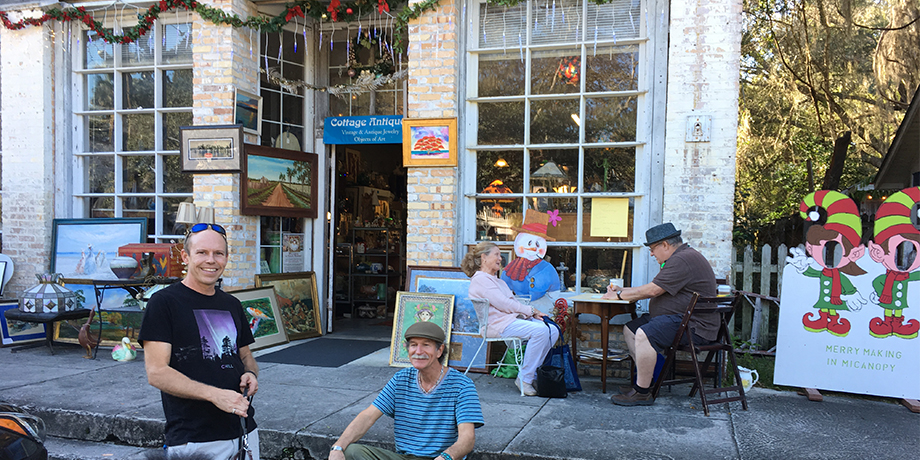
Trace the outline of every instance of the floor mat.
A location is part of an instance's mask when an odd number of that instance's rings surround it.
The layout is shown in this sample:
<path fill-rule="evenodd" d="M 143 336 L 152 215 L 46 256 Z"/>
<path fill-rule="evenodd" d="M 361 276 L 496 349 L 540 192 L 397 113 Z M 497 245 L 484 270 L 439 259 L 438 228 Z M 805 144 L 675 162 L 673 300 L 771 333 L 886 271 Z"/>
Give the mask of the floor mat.
<path fill-rule="evenodd" d="M 339 367 L 357 359 L 389 346 L 388 342 L 378 341 L 323 338 L 314 340 L 290 347 L 271 353 L 260 356 L 257 361 L 323 367 Z"/>

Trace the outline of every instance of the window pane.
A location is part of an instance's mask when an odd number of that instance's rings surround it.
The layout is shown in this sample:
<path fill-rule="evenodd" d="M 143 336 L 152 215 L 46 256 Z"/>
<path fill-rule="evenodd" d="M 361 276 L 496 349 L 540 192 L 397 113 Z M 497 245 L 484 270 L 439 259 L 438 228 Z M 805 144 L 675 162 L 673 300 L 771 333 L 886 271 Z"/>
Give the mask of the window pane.
<path fill-rule="evenodd" d="M 114 155 L 94 155 L 94 156 L 84 156 L 84 167 L 86 180 L 85 187 L 85 191 L 89 193 L 114 193 Z"/>
<path fill-rule="evenodd" d="M 137 72 L 133 73 L 125 73 L 123 80 L 123 109 L 134 109 L 153 108 L 155 105 L 155 95 L 154 76 L 153 72 Z"/>
<path fill-rule="evenodd" d="M 636 140 L 637 108 L 637 99 L 634 95 L 629 97 L 607 98 L 592 98 L 586 99 L 586 121 L 585 134 L 587 142 L 631 142 Z"/>
<path fill-rule="evenodd" d="M 303 128 L 288 126 L 284 126 L 283 132 L 277 131 L 278 132 L 273 131 L 268 139 L 272 142 L 273 147 L 285 149 L 289 150 L 302 151 L 303 141 Z M 275 130 L 280 129 L 280 125 L 272 125 Z M 263 131 L 263 139 L 266 139 L 266 135 Z"/>
<path fill-rule="evenodd" d="M 600 47 L 593 54 L 590 49 L 586 58 L 587 62 L 586 73 L 586 91 L 592 92 L 597 91 L 626 91 L 638 89 L 638 46 Z"/>
<path fill-rule="evenodd" d="M 636 151 L 635 147 L 622 148 L 586 149 L 584 162 L 585 174 L 584 184 L 587 192 L 635 192 L 635 185 Z"/>
<path fill-rule="evenodd" d="M 587 9 L 588 38 L 595 40 L 620 40 L 640 38 L 641 2 L 632 0 L 613 0 L 606 4 L 597 4 L 593 2 L 588 2 Z"/>
<path fill-rule="evenodd" d="M 294 64 L 290 62 L 284 62 L 283 64 L 282 75 L 284 79 L 295 81 L 299 81 L 303 80 L 304 76 L 304 67 L 301 65 Z M 299 94 L 299 88 L 294 90 L 294 94 Z"/>
<path fill-rule="evenodd" d="M 132 197 L 131 196 L 121 198 L 122 206 L 122 217 L 143 217 L 147 218 L 147 229 L 148 233 L 154 233 L 156 228 L 155 198 L 151 197 Z"/>
<path fill-rule="evenodd" d="M 293 95 L 285 94 L 282 96 L 283 110 L 283 117 L 282 122 L 285 124 L 303 125 L 303 97 Z M 369 93 L 365 93 L 369 97 Z"/>
<path fill-rule="evenodd" d="M 155 149 L 155 131 L 154 114 L 130 114 L 122 116 L 123 151 L 147 151 Z"/>
<path fill-rule="evenodd" d="M 560 263 L 563 263 L 568 269 L 562 272 L 560 286 L 562 291 L 574 290 L 576 283 L 577 275 L 575 271 L 576 263 L 577 248 L 571 247 L 565 247 L 549 246 L 544 260 L 549 262 L 558 269 Z"/>
<path fill-rule="evenodd" d="M 530 142 L 534 144 L 551 143 L 578 143 L 579 127 L 572 115 L 579 115 L 579 99 L 570 99 L 568 100 L 548 100 L 532 101 L 531 106 L 531 123 Z"/>
<path fill-rule="evenodd" d="M 180 155 L 163 155 L 164 171 L 164 182 L 163 189 L 164 193 L 192 193 L 193 189 L 193 175 L 182 172 L 181 158 Z"/>
<path fill-rule="evenodd" d="M 523 193 L 523 151 L 478 151 L 477 158 L 476 193 Z"/>
<path fill-rule="evenodd" d="M 350 94 L 350 106 L 351 104 L 350 112 L 351 116 L 366 116 L 370 115 L 370 94 L 366 92 L 362 93 Z"/>
<path fill-rule="evenodd" d="M 155 33 L 148 33 L 134 42 L 120 45 L 121 55 L 121 65 L 126 66 L 149 65 L 154 64 L 156 45 Z"/>
<path fill-rule="evenodd" d="M 477 199 L 476 205 L 477 209 L 477 240 L 500 241 L 513 241 L 515 234 L 511 227 L 519 227 L 522 221 L 522 198 L 509 198 L 507 199 Z"/>
<path fill-rule="evenodd" d="M 530 150 L 530 168 L 530 187 L 529 192 L 536 193 L 575 193 L 578 183 L 578 149 L 567 149 L 565 150 Z"/>
<path fill-rule="evenodd" d="M 523 143 L 524 133 L 524 102 L 503 102 L 499 103 L 478 103 L 479 113 L 478 144 L 483 145 L 494 144 L 498 145 L 505 144 L 519 145 Z"/>
<path fill-rule="evenodd" d="M 125 193 L 154 193 L 156 176 L 155 171 L 155 158 L 152 154 L 142 156 L 126 156 L 122 157 L 122 191 Z"/>
<path fill-rule="evenodd" d="M 524 94 L 525 86 L 524 78 L 526 74 L 525 67 L 521 52 L 508 52 L 497 54 L 483 54 L 478 57 L 478 97 L 520 95 Z"/>
<path fill-rule="evenodd" d="M 112 68 L 114 63 L 114 45 L 108 44 L 98 37 L 96 33 L 92 31 L 86 31 L 83 36 L 85 42 L 84 65 L 86 69 Z"/>
<path fill-rule="evenodd" d="M 94 218 L 110 218 L 115 217 L 114 201 L 114 197 L 91 197 L 86 199 L 88 210 L 90 208 L 89 217 Z"/>
<path fill-rule="evenodd" d="M 163 72 L 163 107 L 191 107 L 193 104 L 192 92 L 193 84 L 192 69 L 182 69 L 180 70 L 168 70 Z"/>
<path fill-rule="evenodd" d="M 86 77 L 86 110 L 110 110 L 114 109 L 114 87 L 113 74 L 109 73 L 103 74 L 88 74 Z"/>
<path fill-rule="evenodd" d="M 582 273 L 586 276 L 582 277 L 582 290 L 589 292 L 605 292 L 611 278 L 622 278 L 626 287 L 631 286 L 632 270 L 632 249 L 626 248 L 622 249 L 616 248 L 582 248 Z M 624 257 L 626 262 L 624 266 Z"/>
<path fill-rule="evenodd" d="M 281 121 L 281 108 L 282 98 L 279 92 L 263 89 L 260 93 L 263 99 L 263 120 L 279 122 Z"/>
<path fill-rule="evenodd" d="M 114 146 L 113 142 L 114 136 L 114 115 L 94 115 L 86 117 L 87 142 L 86 149 L 87 152 L 110 152 L 114 150 Z"/>
<path fill-rule="evenodd" d="M 275 141 L 277 137 L 281 134 L 281 125 L 278 123 L 263 121 L 262 125 L 261 140 L 261 145 L 268 146 L 274 146 Z"/>
<path fill-rule="evenodd" d="M 633 237 L 634 198 L 630 197 L 628 198 L 583 198 L 583 207 L 584 223 L 582 235 L 582 241 L 587 242 L 631 242 Z M 601 207 L 601 203 L 608 204 L 612 204 L 622 200 L 628 200 L 628 210 L 626 216 L 619 215 L 615 216 L 617 220 L 621 221 L 626 218 L 626 236 L 607 236 L 617 233 L 619 229 L 606 226 L 602 226 L 592 230 L 591 225 L 592 208 L 596 202 Z M 606 213 L 601 213 L 606 222 L 612 217 Z"/>
<path fill-rule="evenodd" d="M 181 133 L 180 126 L 193 126 L 193 116 L 192 112 L 178 112 L 176 113 L 163 113 L 163 148 L 166 150 L 179 150 L 181 142 Z"/>
<path fill-rule="evenodd" d="M 479 44 L 480 48 L 512 48 L 524 46 L 526 41 L 526 11 L 527 7 L 525 3 L 509 7 L 504 5 L 490 5 L 484 2 L 480 6 L 480 23 Z"/>
<path fill-rule="evenodd" d="M 532 94 L 552 94 L 577 93 L 580 89 L 581 62 L 579 49 L 574 48 L 565 50 L 537 51 L 533 53 L 532 64 Z"/>
<path fill-rule="evenodd" d="M 161 55 L 164 64 L 192 63 L 191 24 L 165 24 L 162 29 L 163 36 L 161 43 L 162 48 Z"/>
<path fill-rule="evenodd" d="M 582 15 L 582 4 L 581 0 L 570 3 L 566 2 L 545 2 L 533 5 L 532 28 L 532 40 L 533 44 L 557 43 L 571 43 L 580 39 L 584 34 L 581 29 Z"/>
<path fill-rule="evenodd" d="M 161 217 L 160 217 L 164 223 L 163 233 L 173 235 L 184 235 L 185 232 L 190 224 L 176 223 L 176 215 L 180 202 L 191 202 L 190 198 L 167 197 L 162 199 L 163 205 L 163 211 Z"/>
<path fill-rule="evenodd" d="M 560 219 L 555 221 L 555 226 L 550 221 L 547 226 L 547 235 L 557 241 L 564 242 L 572 242 L 576 241 L 577 235 L 577 198 L 562 198 L 543 195 L 529 197 L 531 207 L 541 213 L 551 213 L 551 217 L 557 217 Z"/>

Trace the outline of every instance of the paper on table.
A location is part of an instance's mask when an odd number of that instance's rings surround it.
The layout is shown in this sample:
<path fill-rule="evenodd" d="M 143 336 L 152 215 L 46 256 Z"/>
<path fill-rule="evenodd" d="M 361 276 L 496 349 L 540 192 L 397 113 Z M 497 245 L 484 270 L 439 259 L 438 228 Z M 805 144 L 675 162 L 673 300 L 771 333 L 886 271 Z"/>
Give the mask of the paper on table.
<path fill-rule="evenodd" d="M 628 237 L 628 212 L 629 198 L 593 198 L 591 202 L 591 213 L 590 236 L 595 237 Z"/>

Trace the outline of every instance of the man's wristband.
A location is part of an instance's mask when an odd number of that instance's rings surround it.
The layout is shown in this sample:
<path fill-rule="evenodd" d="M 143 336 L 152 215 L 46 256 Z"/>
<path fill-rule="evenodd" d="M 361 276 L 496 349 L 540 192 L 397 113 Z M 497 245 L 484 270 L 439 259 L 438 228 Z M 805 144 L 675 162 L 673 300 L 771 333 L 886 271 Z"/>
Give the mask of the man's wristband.
<path fill-rule="evenodd" d="M 343 452 L 344 450 L 341 446 L 335 445 L 334 445 L 330 448 L 330 452 L 334 451 L 338 451 Z"/>
<path fill-rule="evenodd" d="M 245 370 L 243 374 L 247 373 L 251 373 L 254 377 L 258 378 L 258 376 L 255 372 L 250 370 Z"/>
<path fill-rule="evenodd" d="M 617 291 L 617 297 L 619 300 L 623 300 L 621 296 L 621 292 L 623 291 Z"/>
<path fill-rule="evenodd" d="M 453 460 L 451 456 L 445 451 L 440 454 L 441 458 L 442 457 L 446 460 Z"/>

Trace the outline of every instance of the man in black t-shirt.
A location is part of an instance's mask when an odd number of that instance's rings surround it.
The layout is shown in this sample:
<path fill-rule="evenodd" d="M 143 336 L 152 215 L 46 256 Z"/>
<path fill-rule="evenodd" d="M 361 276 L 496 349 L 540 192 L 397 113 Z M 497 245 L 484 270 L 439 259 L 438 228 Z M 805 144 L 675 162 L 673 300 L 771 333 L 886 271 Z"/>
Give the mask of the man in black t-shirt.
<path fill-rule="evenodd" d="M 716 280 L 710 264 L 703 255 L 682 242 L 681 233 L 671 222 L 650 228 L 646 233 L 647 243 L 651 254 L 661 266 L 661 270 L 650 283 L 638 287 L 626 288 L 610 285 L 602 298 L 635 301 L 649 298 L 649 313 L 627 323 L 624 327 L 624 339 L 637 368 L 636 383 L 630 387 L 620 387 L 620 395 L 614 395 L 611 399 L 614 404 L 629 406 L 654 404 L 650 389 L 658 357 L 673 341 L 693 293 L 698 293 L 702 296 L 716 296 Z M 719 320 L 716 313 L 694 315 L 689 326 L 695 343 L 701 344 L 713 341 L 717 338 Z"/>
<path fill-rule="evenodd" d="M 251 397 L 258 391 L 258 366 L 249 348 L 254 339 L 240 302 L 234 297 L 218 289 L 216 285 L 226 266 L 228 258 L 228 247 L 225 230 L 217 224 L 195 224 L 186 236 L 182 257 L 187 266 L 187 275 L 182 281 L 154 294 L 148 303 L 139 340 L 145 351 L 145 366 L 149 383 L 160 390 L 166 421 L 167 457 L 194 453 L 213 459 L 228 459 L 238 452 L 243 431 L 240 416 L 246 419 L 246 440 L 255 460 L 259 458 L 258 434 L 253 417 L 254 412 L 245 394 Z"/>

